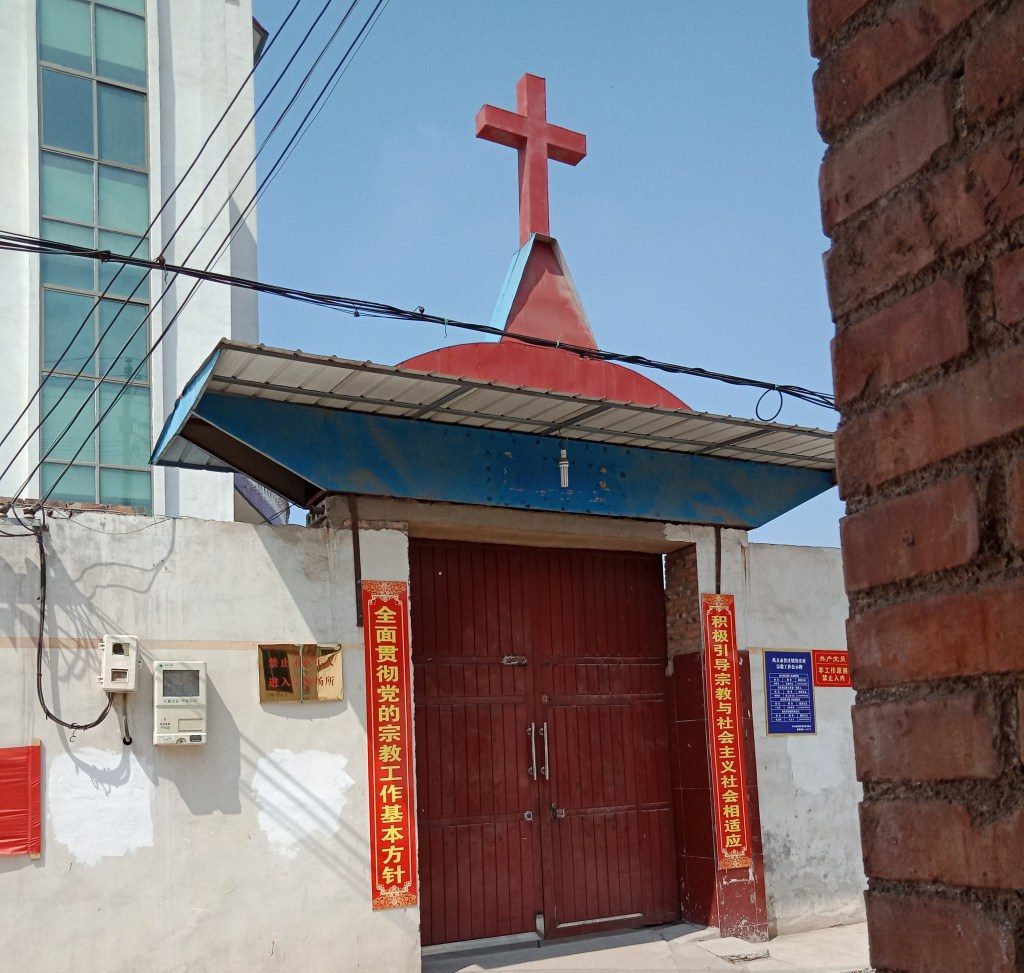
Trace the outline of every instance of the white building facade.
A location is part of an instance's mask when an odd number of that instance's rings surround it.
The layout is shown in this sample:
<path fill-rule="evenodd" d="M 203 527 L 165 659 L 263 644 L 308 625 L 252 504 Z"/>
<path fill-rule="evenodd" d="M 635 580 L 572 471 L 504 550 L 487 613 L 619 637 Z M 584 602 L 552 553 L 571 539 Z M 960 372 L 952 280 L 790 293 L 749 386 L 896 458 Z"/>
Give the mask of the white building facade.
<path fill-rule="evenodd" d="M 241 218 L 256 192 L 254 98 L 250 74 L 263 34 L 253 20 L 250 0 L 0 0 L 0 91 L 4 91 L 0 135 L 6 170 L 0 184 L 0 228 L 7 231 L 203 267 L 249 276 L 256 276 L 256 211 Z M 0 496 L 41 497 L 53 488 L 50 499 L 128 505 L 150 513 L 227 520 L 254 512 L 239 496 L 232 475 L 149 467 L 151 443 L 183 384 L 222 336 L 254 341 L 259 333 L 255 295 L 201 285 L 147 362 L 147 350 L 179 310 L 193 283 L 76 257 L 38 257 L 9 252 L 0 257 L 0 319 L 3 323 L 6 369 L 0 388 L 0 435 L 16 424 L 0 451 Z M 239 95 L 185 181 L 174 191 L 239 89 Z M 89 431 L 108 406 L 111 411 L 95 434 Z"/>

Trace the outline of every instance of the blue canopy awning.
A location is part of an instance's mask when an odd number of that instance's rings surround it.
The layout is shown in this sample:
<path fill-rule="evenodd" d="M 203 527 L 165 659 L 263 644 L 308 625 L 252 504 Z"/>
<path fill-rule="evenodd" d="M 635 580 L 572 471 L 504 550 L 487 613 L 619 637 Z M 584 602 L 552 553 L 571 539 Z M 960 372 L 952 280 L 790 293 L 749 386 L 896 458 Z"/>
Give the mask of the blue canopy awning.
<path fill-rule="evenodd" d="M 695 412 L 635 405 L 232 342 L 223 340 L 186 386 L 157 441 L 152 462 L 167 466 L 242 472 L 299 505 L 309 507 L 327 495 L 339 493 L 717 525 L 753 529 L 832 487 L 836 480 L 831 432 Z M 569 462 L 569 487 L 560 487 L 558 462 L 563 448 Z"/>

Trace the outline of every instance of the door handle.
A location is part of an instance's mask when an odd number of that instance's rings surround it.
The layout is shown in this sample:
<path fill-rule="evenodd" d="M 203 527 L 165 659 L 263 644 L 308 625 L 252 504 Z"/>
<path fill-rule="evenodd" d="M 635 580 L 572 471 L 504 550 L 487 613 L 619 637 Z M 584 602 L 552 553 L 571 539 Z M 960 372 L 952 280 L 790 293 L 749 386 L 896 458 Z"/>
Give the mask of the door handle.
<path fill-rule="evenodd" d="M 552 819 L 558 820 L 566 818 L 566 812 L 564 808 L 558 808 L 556 803 L 553 801 L 550 807 Z"/>
<path fill-rule="evenodd" d="M 529 770 L 528 772 L 531 779 L 536 781 L 537 777 L 536 731 L 536 723 L 530 723 L 525 729 L 530 741 L 530 751 L 531 757 Z"/>
<path fill-rule="evenodd" d="M 541 772 L 545 780 L 550 780 L 549 749 L 548 726 L 545 720 L 540 729 L 540 733 L 543 739 L 543 765 Z"/>

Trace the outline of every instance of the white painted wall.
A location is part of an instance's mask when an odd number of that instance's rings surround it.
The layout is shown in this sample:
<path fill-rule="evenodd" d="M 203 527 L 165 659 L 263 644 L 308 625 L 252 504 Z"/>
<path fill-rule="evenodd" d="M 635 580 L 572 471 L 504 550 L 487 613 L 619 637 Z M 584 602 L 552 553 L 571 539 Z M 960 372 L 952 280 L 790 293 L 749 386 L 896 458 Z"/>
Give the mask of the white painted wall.
<path fill-rule="evenodd" d="M 184 173 L 253 65 L 252 0 L 148 0 L 150 184 L 150 210 L 154 216 Z M 37 65 L 35 0 L 0 0 L 0 93 L 0 150 L 4 159 L 4 178 L 0 180 L 0 228 L 37 236 L 39 232 Z M 182 388 L 221 337 L 258 341 L 257 300 L 254 294 L 203 283 L 153 357 L 153 437 L 157 435 Z M 5 380 L 0 383 L 0 436 L 6 431 L 40 382 L 38 258 L 10 253 L 0 255 L 0 325 L 4 339 Z M 183 262 L 204 229 L 213 221 L 213 227 L 188 263 L 204 267 L 256 190 L 255 167 L 243 175 L 255 152 L 254 128 L 249 128 L 165 255 L 169 262 Z M 154 512 L 231 521 L 233 517 L 233 483 L 230 474 L 154 469 Z M 251 80 L 152 233 L 152 254 L 157 256 L 253 113 L 254 99 Z M 213 266 L 214 270 L 252 277 L 257 273 L 255 212 L 242 223 L 232 243 Z M 151 336 L 159 334 L 183 301 L 193 282 L 175 283 L 151 317 Z M 38 459 L 38 443 L 32 443 L 0 483 L 0 497 L 14 493 Z M 1 470 L 39 419 L 37 403 L 0 451 Z M 160 274 L 150 276 L 154 302 L 164 288 Z M 30 498 L 39 496 L 38 480 L 26 492 Z M 216 216 L 230 194 L 230 203 Z"/>
<path fill-rule="evenodd" d="M 862 920 L 864 880 L 857 813 L 863 790 L 856 779 L 850 711 L 854 701 L 853 689 L 815 688 L 817 732 L 814 736 L 767 736 L 762 649 L 846 649 L 845 622 L 848 612 L 839 549 L 749 544 L 734 545 L 723 563 L 723 590 L 739 593 L 740 647 L 750 649 L 752 698 L 769 918 L 781 934 Z"/>
<path fill-rule="evenodd" d="M 0 966 L 25 970 L 73 965 L 80 972 L 157 969 L 171 973 L 249 973 L 253 970 L 419 970 L 418 909 L 370 912 L 365 700 L 361 630 L 355 624 L 351 537 L 347 531 L 84 514 L 48 521 L 48 645 L 43 687 L 54 708 L 66 718 L 82 721 L 97 715 L 104 698 L 94 681 L 100 656 L 92 646 L 105 631 L 139 635 L 143 670 L 129 707 L 134 744 L 125 748 L 115 719 L 72 737 L 44 719 L 33 693 L 38 562 L 34 539 L 2 539 L 0 552 L 0 746 L 23 745 L 35 737 L 43 739 L 45 828 L 42 859 L 0 858 L 5 920 L 0 926 Z M 259 704 L 255 646 L 259 641 L 342 642 L 345 701 L 312 705 Z M 158 659 L 206 660 L 208 668 L 209 744 L 185 750 L 151 746 L 152 665 Z M 361 532 L 363 572 L 367 578 L 408 579 L 407 538 L 402 530 L 364 528 Z"/>

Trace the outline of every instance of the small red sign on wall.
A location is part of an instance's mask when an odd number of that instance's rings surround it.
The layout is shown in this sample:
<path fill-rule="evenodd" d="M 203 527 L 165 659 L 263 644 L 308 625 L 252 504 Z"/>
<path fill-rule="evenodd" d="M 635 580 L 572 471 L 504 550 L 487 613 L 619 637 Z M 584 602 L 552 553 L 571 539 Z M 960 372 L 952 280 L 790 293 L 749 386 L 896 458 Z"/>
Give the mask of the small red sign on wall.
<path fill-rule="evenodd" d="M 0 749 L 0 855 L 28 855 L 33 858 L 39 858 L 41 850 L 41 792 L 40 781 L 41 771 L 40 744 L 37 739 L 30 746 Z"/>
<path fill-rule="evenodd" d="M 702 594 L 702 603 L 707 705 L 716 840 L 719 869 L 725 870 L 750 867 L 752 861 L 743 736 L 742 705 L 739 681 L 739 660 L 737 646 L 734 595 Z"/>
<path fill-rule="evenodd" d="M 371 859 L 371 901 L 373 910 L 416 906 L 418 897 L 413 760 L 412 688 L 409 643 L 408 585 L 402 581 L 362 581 L 366 676 Z"/>
<path fill-rule="evenodd" d="M 815 650 L 811 653 L 815 687 L 852 687 L 849 663 L 849 651 L 829 650 Z"/>

